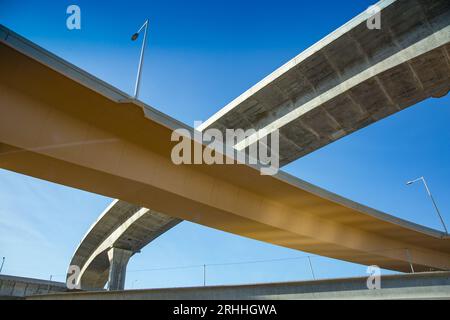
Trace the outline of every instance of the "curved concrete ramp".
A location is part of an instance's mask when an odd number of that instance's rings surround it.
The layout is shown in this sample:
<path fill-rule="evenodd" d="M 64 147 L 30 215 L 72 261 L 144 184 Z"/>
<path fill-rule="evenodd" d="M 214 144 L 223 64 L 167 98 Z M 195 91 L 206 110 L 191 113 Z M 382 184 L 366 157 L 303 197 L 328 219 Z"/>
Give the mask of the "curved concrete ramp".
<path fill-rule="evenodd" d="M 129 253 L 129 258 L 159 236 L 177 225 L 181 220 L 144 208 L 118 200 L 114 200 L 91 227 L 80 243 L 71 261 L 70 266 L 78 266 L 81 271 L 79 278 L 82 289 L 99 289 L 104 288 L 109 278 L 118 275 L 111 275 L 111 251 L 119 249 Z M 118 270 L 119 275 L 123 277 L 122 281 L 119 285 L 123 290 L 124 274 L 128 260 L 127 258 L 123 265 L 124 270 Z"/>
<path fill-rule="evenodd" d="M 284 165 L 382 119 L 431 97 L 440 97 L 446 95 L 450 88 L 450 0 L 384 0 L 377 4 L 381 12 L 381 30 L 368 30 L 367 21 L 374 13 L 364 12 L 293 59 L 234 100 L 201 125 L 198 129 L 216 128 L 224 131 L 229 128 L 256 129 L 258 133 L 248 134 L 248 139 L 239 141 L 235 146 L 238 150 L 244 150 L 275 130 L 280 130 L 280 164 Z"/>

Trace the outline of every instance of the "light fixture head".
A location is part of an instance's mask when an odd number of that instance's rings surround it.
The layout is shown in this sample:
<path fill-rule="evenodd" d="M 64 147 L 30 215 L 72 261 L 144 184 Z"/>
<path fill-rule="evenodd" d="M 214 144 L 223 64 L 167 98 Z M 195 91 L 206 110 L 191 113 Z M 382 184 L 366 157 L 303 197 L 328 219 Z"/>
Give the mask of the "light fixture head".
<path fill-rule="evenodd" d="M 132 35 L 131 40 L 134 41 L 138 39 L 139 35 L 139 33 L 136 33 Z"/>

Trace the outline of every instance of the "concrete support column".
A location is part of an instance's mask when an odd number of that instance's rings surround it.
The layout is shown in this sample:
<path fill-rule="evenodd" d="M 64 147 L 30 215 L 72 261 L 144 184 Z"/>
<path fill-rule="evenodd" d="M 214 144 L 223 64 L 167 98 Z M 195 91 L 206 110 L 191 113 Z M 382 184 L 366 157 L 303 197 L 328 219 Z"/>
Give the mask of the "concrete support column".
<path fill-rule="evenodd" d="M 133 252 L 128 250 L 112 247 L 108 252 L 108 256 L 110 263 L 108 289 L 110 291 L 124 290 L 126 273 L 126 268 L 129 260 L 133 253 Z"/>

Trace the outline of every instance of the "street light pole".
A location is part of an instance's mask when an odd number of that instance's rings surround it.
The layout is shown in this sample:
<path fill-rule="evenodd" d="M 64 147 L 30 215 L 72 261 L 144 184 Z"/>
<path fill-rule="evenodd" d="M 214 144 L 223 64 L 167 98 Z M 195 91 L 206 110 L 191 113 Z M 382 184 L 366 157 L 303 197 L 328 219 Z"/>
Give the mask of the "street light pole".
<path fill-rule="evenodd" d="M 407 182 L 407 185 L 410 185 L 416 182 L 421 181 L 422 181 L 428 194 L 432 201 L 434 207 L 437 213 L 442 224 L 446 234 L 448 235 L 448 230 L 446 226 L 442 216 L 438 207 L 430 190 L 426 181 L 424 177 L 421 177 L 417 179 L 412 181 Z"/>
<path fill-rule="evenodd" d="M 2 261 L 0 268 L 0 274 L 1 274 L 4 264 L 5 260 L 5 256 L 4 258 L 3 256 Z"/>
<path fill-rule="evenodd" d="M 148 18 L 141 27 L 131 38 L 132 42 L 133 41 L 137 40 L 142 30 L 144 30 L 144 36 L 142 44 L 138 69 L 135 86 L 134 95 L 134 99 L 137 99 L 139 95 L 141 80 L 142 70 L 144 59 L 145 51 L 147 40 L 147 34 L 149 22 Z"/>

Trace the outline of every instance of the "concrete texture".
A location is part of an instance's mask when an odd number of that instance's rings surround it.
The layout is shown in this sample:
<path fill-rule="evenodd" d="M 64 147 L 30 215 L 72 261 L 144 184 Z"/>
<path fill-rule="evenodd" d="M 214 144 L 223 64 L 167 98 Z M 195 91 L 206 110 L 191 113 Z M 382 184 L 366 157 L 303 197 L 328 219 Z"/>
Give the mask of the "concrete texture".
<path fill-rule="evenodd" d="M 22 298 L 26 296 L 49 294 L 49 293 L 66 292 L 67 288 L 65 283 L 35 279 L 20 277 L 4 275 L 0 275 L 0 300 L 5 299 L 9 299 Z"/>
<path fill-rule="evenodd" d="M 91 227 L 78 246 L 70 262 L 70 266 L 76 266 L 80 267 L 81 273 L 79 279 L 82 289 L 103 289 L 109 278 L 109 288 L 113 290 L 122 289 L 125 281 L 124 271 L 129 258 L 162 234 L 178 224 L 180 220 L 142 207 L 124 202 L 125 201 L 115 200 L 110 204 Z M 117 271 L 112 271 L 111 259 L 109 256 L 112 247 L 117 251 L 121 249 L 131 253 L 123 266 L 124 270 L 119 268 Z"/>
<path fill-rule="evenodd" d="M 90 292 L 48 295 L 44 296 L 30 297 L 31 300 L 106 300 L 110 299 L 115 300 L 133 299 L 146 300 L 287 300 L 310 299 L 375 299 L 379 300 L 402 299 L 450 299 L 450 272 L 430 273 L 381 276 L 381 290 L 367 290 L 367 277 L 355 278 L 324 280 L 300 282 L 226 286 L 210 287 L 136 290 L 116 292 Z"/>
<path fill-rule="evenodd" d="M 411 272 L 411 263 L 416 271 L 450 270 L 450 240 L 441 232 L 411 223 L 351 201 L 282 172 L 274 176 L 261 176 L 259 167 L 243 165 L 175 165 L 170 156 L 175 143 L 170 140 L 173 130 L 185 126 L 139 101 L 127 101 L 127 95 L 107 85 L 5 28 L 0 28 L 0 70 L 0 146 L 0 167 L 31 176 L 125 201 L 163 214 L 249 238 L 302 251 L 347 261 L 405 272 Z M 16 130 L 19 123 L 22 130 Z"/>
<path fill-rule="evenodd" d="M 234 146 L 239 150 L 244 150 L 275 130 L 280 130 L 280 164 L 284 165 L 382 119 L 431 97 L 443 97 L 450 89 L 450 2 L 446 0 L 387 0 L 377 3 L 381 10 L 381 30 L 368 30 L 366 21 L 370 16 L 366 11 L 293 59 L 237 98 L 205 122 L 199 129 L 216 128 L 223 132 L 228 128 L 256 129 L 259 133 L 239 142 Z"/>

